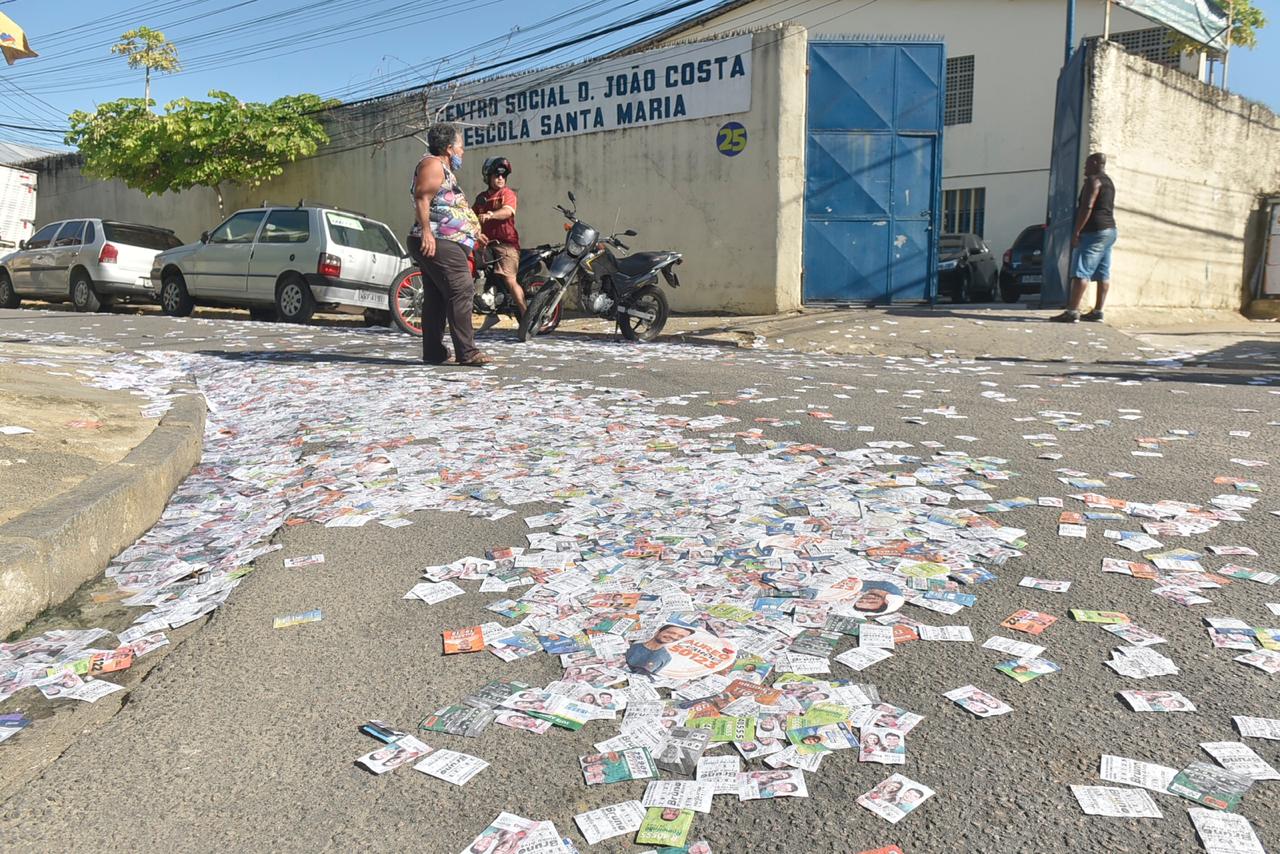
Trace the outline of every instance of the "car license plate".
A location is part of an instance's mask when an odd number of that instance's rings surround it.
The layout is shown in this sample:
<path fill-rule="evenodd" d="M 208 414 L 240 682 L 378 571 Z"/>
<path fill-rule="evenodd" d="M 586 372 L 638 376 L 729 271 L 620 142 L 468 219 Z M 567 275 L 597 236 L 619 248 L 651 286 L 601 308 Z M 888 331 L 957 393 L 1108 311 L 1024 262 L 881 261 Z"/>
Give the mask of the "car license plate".
<path fill-rule="evenodd" d="M 1024 283 L 1042 283 L 1043 279 L 1042 275 L 1025 275 L 1020 279 Z"/>
<path fill-rule="evenodd" d="M 386 308 L 388 304 L 388 294 L 362 290 L 355 291 L 355 302 L 362 304 L 376 306 Z"/>

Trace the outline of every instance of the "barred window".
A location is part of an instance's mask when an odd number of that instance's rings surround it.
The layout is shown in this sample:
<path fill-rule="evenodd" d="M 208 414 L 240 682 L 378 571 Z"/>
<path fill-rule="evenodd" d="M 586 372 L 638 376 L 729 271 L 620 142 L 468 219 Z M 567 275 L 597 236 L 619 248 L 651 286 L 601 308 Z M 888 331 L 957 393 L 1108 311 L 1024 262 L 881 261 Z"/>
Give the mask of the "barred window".
<path fill-rule="evenodd" d="M 944 125 L 950 125 L 972 123 L 974 74 L 975 60 L 974 56 L 951 57 L 947 59 L 945 104 L 944 111 Z"/>
<path fill-rule="evenodd" d="M 1173 47 L 1171 31 L 1163 27 L 1151 28 L 1111 34 L 1111 41 L 1120 45 L 1131 54 L 1142 57 L 1156 64 L 1176 68 L 1180 66 L 1180 57 L 1178 51 Z"/>
<path fill-rule="evenodd" d="M 968 188 L 964 189 L 944 190 L 943 198 L 942 232 L 946 234 L 963 233 L 973 233 L 980 237 L 984 236 L 985 217 L 985 188 Z"/>

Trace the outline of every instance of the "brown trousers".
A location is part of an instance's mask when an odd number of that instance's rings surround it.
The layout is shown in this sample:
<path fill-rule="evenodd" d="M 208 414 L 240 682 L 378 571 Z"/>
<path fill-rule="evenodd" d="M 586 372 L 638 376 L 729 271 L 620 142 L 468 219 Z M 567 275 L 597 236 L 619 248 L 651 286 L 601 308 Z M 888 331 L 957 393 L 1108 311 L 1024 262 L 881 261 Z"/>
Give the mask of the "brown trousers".
<path fill-rule="evenodd" d="M 422 256 L 420 241 L 415 237 L 409 237 L 409 253 L 421 271 L 423 279 L 422 327 L 423 331 L 423 361 L 430 363 L 441 363 L 449 356 L 441 341 L 447 319 L 457 363 L 467 362 L 480 354 L 475 345 L 472 318 L 474 294 L 474 285 L 465 249 L 454 241 L 439 239 L 435 241 L 436 251 L 432 258 Z"/>

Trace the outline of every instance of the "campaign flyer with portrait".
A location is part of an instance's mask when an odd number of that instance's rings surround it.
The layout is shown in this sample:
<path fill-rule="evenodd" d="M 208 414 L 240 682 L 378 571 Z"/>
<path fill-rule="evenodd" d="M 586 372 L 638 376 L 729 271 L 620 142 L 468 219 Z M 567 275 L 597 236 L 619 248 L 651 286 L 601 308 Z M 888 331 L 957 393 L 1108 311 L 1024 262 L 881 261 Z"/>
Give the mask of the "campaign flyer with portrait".
<path fill-rule="evenodd" d="M 662 624 L 650 637 L 632 643 L 625 654 L 626 666 L 634 673 L 656 677 L 677 682 L 700 678 L 729 668 L 736 658 L 737 649 L 735 644 L 683 623 L 673 621 Z"/>

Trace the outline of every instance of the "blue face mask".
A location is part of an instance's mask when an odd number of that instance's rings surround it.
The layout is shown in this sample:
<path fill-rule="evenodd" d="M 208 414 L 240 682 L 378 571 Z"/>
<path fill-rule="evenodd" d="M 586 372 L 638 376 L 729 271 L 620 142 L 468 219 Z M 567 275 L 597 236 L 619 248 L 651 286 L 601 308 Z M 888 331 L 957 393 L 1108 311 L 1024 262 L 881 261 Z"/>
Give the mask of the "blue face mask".
<path fill-rule="evenodd" d="M 450 168 L 455 171 L 461 168 L 463 161 L 462 155 L 450 155 Z"/>

